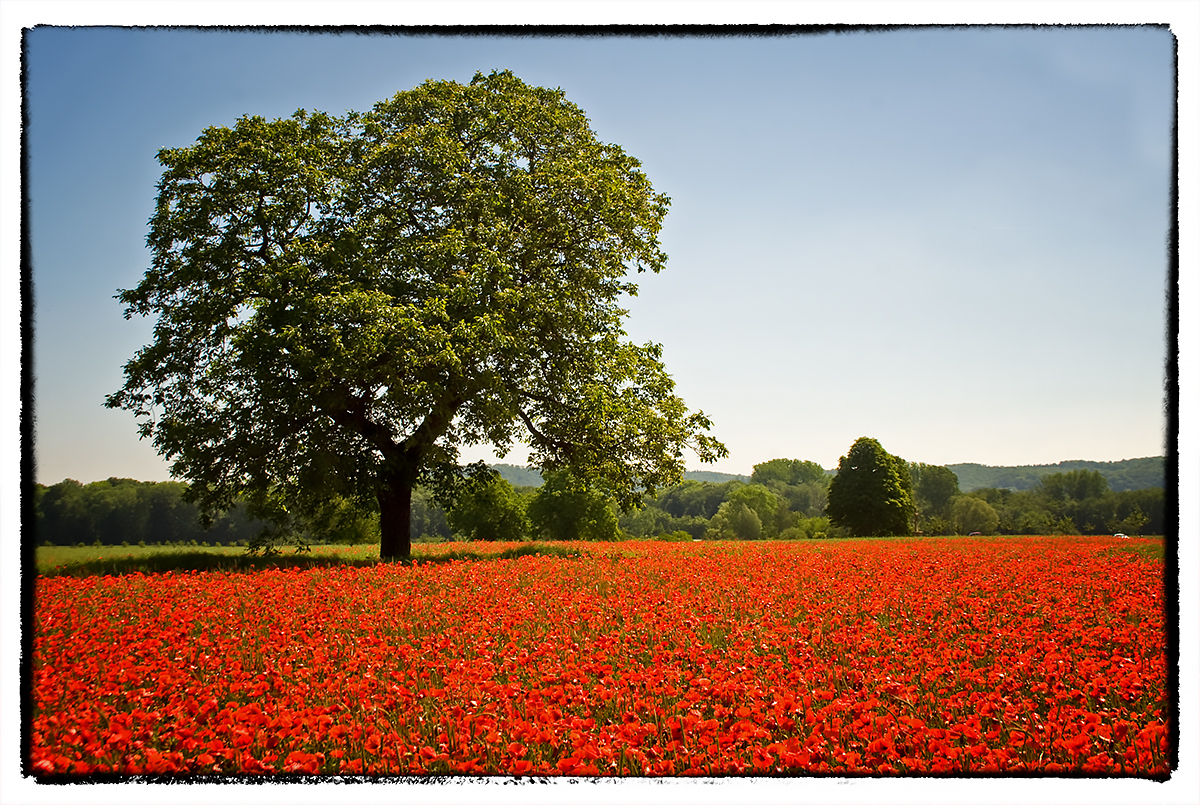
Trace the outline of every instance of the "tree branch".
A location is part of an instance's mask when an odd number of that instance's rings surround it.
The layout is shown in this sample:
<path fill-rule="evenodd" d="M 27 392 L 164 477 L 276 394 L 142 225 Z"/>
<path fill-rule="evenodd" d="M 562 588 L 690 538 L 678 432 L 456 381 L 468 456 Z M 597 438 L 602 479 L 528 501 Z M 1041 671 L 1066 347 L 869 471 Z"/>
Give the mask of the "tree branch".
<path fill-rule="evenodd" d="M 400 446 L 396 442 L 390 429 L 386 426 L 374 421 L 368 416 L 366 401 L 340 388 L 318 396 L 315 401 L 316 407 L 331 418 L 336 423 L 361 435 L 369 441 L 387 457 L 395 457 Z"/>
<path fill-rule="evenodd" d="M 524 410 L 518 407 L 515 412 L 533 436 L 537 439 L 545 443 L 563 450 L 569 453 L 573 453 L 578 446 L 573 443 L 560 440 L 549 436 L 543 433 L 533 424 L 532 420 Z"/>

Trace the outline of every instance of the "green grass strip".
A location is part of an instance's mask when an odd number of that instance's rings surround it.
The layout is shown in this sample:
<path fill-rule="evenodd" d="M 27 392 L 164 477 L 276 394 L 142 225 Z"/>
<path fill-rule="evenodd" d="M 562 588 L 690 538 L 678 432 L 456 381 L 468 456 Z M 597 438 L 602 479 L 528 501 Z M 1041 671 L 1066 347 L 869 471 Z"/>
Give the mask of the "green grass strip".
<path fill-rule="evenodd" d="M 102 548 L 38 548 L 37 573 L 46 577 L 62 576 L 81 577 L 101 575 L 106 576 L 176 572 L 252 572 L 274 568 L 295 568 L 304 569 L 335 566 L 366 567 L 380 563 L 377 548 L 364 546 L 355 548 L 319 547 L 308 553 L 282 553 L 270 556 L 250 555 L 241 548 L 218 547 L 210 548 L 138 548 L 106 546 Z M 577 558 L 584 555 L 583 550 L 557 545 L 529 543 L 502 551 L 494 552 L 453 549 L 427 553 L 414 550 L 413 557 L 402 564 L 438 564 L 456 561 L 483 561 L 531 556 L 546 556 L 558 558 Z"/>

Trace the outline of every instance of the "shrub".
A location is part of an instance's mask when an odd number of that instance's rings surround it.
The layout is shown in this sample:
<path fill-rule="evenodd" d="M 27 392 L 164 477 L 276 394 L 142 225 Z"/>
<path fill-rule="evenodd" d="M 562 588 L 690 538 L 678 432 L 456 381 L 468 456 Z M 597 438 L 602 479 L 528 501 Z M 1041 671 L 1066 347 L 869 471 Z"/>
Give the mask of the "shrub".
<path fill-rule="evenodd" d="M 799 517 L 794 525 L 784 530 L 780 535 L 780 539 L 789 540 L 812 539 L 824 539 L 830 528 L 829 518 L 824 516 L 816 517 Z"/>
<path fill-rule="evenodd" d="M 953 523 L 940 516 L 934 516 L 923 520 L 922 525 L 922 530 L 925 535 L 936 536 L 947 536 L 955 533 Z"/>
<path fill-rule="evenodd" d="M 447 522 L 454 532 L 472 541 L 522 541 L 529 535 L 531 526 L 526 512 L 527 500 L 517 493 L 510 482 L 496 474 L 489 478 L 473 482 L 460 493 L 452 508 L 446 514 Z"/>
<path fill-rule="evenodd" d="M 756 540 L 762 536 L 763 526 L 758 514 L 742 500 L 727 500 L 721 504 L 711 521 L 704 538 L 708 540 Z"/>
<path fill-rule="evenodd" d="M 983 500 L 970 496 L 956 497 L 951 505 L 951 517 L 959 533 L 966 534 L 977 532 L 987 535 L 994 534 L 999 523 L 999 517 L 992 507 Z"/>

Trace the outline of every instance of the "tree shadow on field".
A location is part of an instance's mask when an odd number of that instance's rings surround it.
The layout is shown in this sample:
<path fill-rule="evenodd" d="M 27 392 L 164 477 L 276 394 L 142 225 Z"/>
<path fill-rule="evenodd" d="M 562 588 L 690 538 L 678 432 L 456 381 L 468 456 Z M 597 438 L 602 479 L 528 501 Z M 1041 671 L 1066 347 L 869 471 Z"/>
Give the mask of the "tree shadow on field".
<path fill-rule="evenodd" d="M 39 568 L 38 575 L 45 577 L 64 576 L 75 577 L 197 572 L 224 572 L 249 573 L 270 569 L 302 569 L 337 567 L 369 567 L 382 564 L 378 557 L 361 558 L 338 555 L 301 553 L 264 556 L 247 554 L 232 555 L 215 553 L 198 549 L 194 551 L 155 552 L 93 559 L 50 568 Z M 424 564 L 442 564 L 455 561 L 481 561 L 518 558 L 524 556 L 545 556 L 559 558 L 578 558 L 584 555 L 584 551 L 560 545 L 531 543 L 497 552 L 453 549 L 420 555 L 395 563 L 405 566 Z"/>

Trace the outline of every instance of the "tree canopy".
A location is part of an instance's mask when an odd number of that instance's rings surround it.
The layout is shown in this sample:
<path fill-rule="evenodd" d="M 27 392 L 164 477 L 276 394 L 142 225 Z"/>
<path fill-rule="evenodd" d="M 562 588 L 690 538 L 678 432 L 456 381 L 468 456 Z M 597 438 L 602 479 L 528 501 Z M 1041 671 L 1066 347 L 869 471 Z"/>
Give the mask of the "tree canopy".
<path fill-rule="evenodd" d="M 661 346 L 627 340 L 619 298 L 637 292 L 626 273 L 662 270 L 666 259 L 657 239 L 670 200 L 655 192 L 636 159 L 596 138 L 584 113 L 558 90 L 528 86 L 509 72 L 493 72 L 467 84 L 434 80 L 345 117 L 299 111 L 289 119 L 240 118 L 232 127 L 210 127 L 190 146 L 159 151 L 163 171 L 148 239 L 153 263 L 137 287 L 118 293 L 127 315 L 157 316 L 154 338 L 125 365 L 125 384 L 105 404 L 130 410 L 202 508 L 220 511 L 240 497 L 282 530 L 324 511 L 335 498 L 372 502 L 380 509 L 381 557 L 409 555 L 409 511 L 414 484 L 452 490 L 460 478 L 459 447 L 490 443 L 501 458 L 516 440 L 530 444 L 530 464 L 584 476 L 626 507 L 648 491 L 679 482 L 685 446 L 707 462 L 726 454 L 702 412 L 688 412 L 662 362 Z"/>
<path fill-rule="evenodd" d="M 519 541 L 525 538 L 531 529 L 526 512 L 527 505 L 511 484 L 497 473 L 490 477 L 477 479 L 462 489 L 447 514 L 448 524 L 454 531 L 470 540 L 493 541 Z"/>
<path fill-rule="evenodd" d="M 995 533 L 999 524 L 999 516 L 987 502 L 977 497 L 969 496 L 960 496 L 955 498 L 951 508 L 951 517 L 959 533 L 969 534 L 977 532 L 986 535 L 990 535 Z"/>
<path fill-rule="evenodd" d="M 907 464 L 901 458 L 888 454 L 876 439 L 862 437 L 855 442 L 846 456 L 840 458 L 837 472 L 830 484 L 826 512 L 833 523 L 843 526 L 856 536 L 911 535 L 913 527 L 912 520 L 914 509 L 911 478 Z"/>
<path fill-rule="evenodd" d="M 921 507 L 923 515 L 936 516 L 945 516 L 948 512 L 948 507 L 952 498 L 960 494 L 957 476 L 947 467 L 914 462 L 908 467 L 913 481 L 915 498 Z"/>
<path fill-rule="evenodd" d="M 754 465 L 751 479 L 751 483 L 767 484 L 776 483 L 793 486 L 811 483 L 823 484 L 826 479 L 825 470 L 816 462 L 793 459 L 778 458 Z"/>
<path fill-rule="evenodd" d="M 545 474 L 545 482 L 530 500 L 527 510 L 529 524 L 536 538 L 547 539 L 599 541 L 615 541 L 622 535 L 610 499 L 568 471 L 552 471 Z"/>
<path fill-rule="evenodd" d="M 1107 481 L 1098 471 L 1074 470 L 1064 473 L 1054 473 L 1042 477 L 1035 488 L 1037 492 L 1054 501 L 1063 501 L 1067 500 L 1080 501 L 1104 495 L 1109 489 Z"/>

